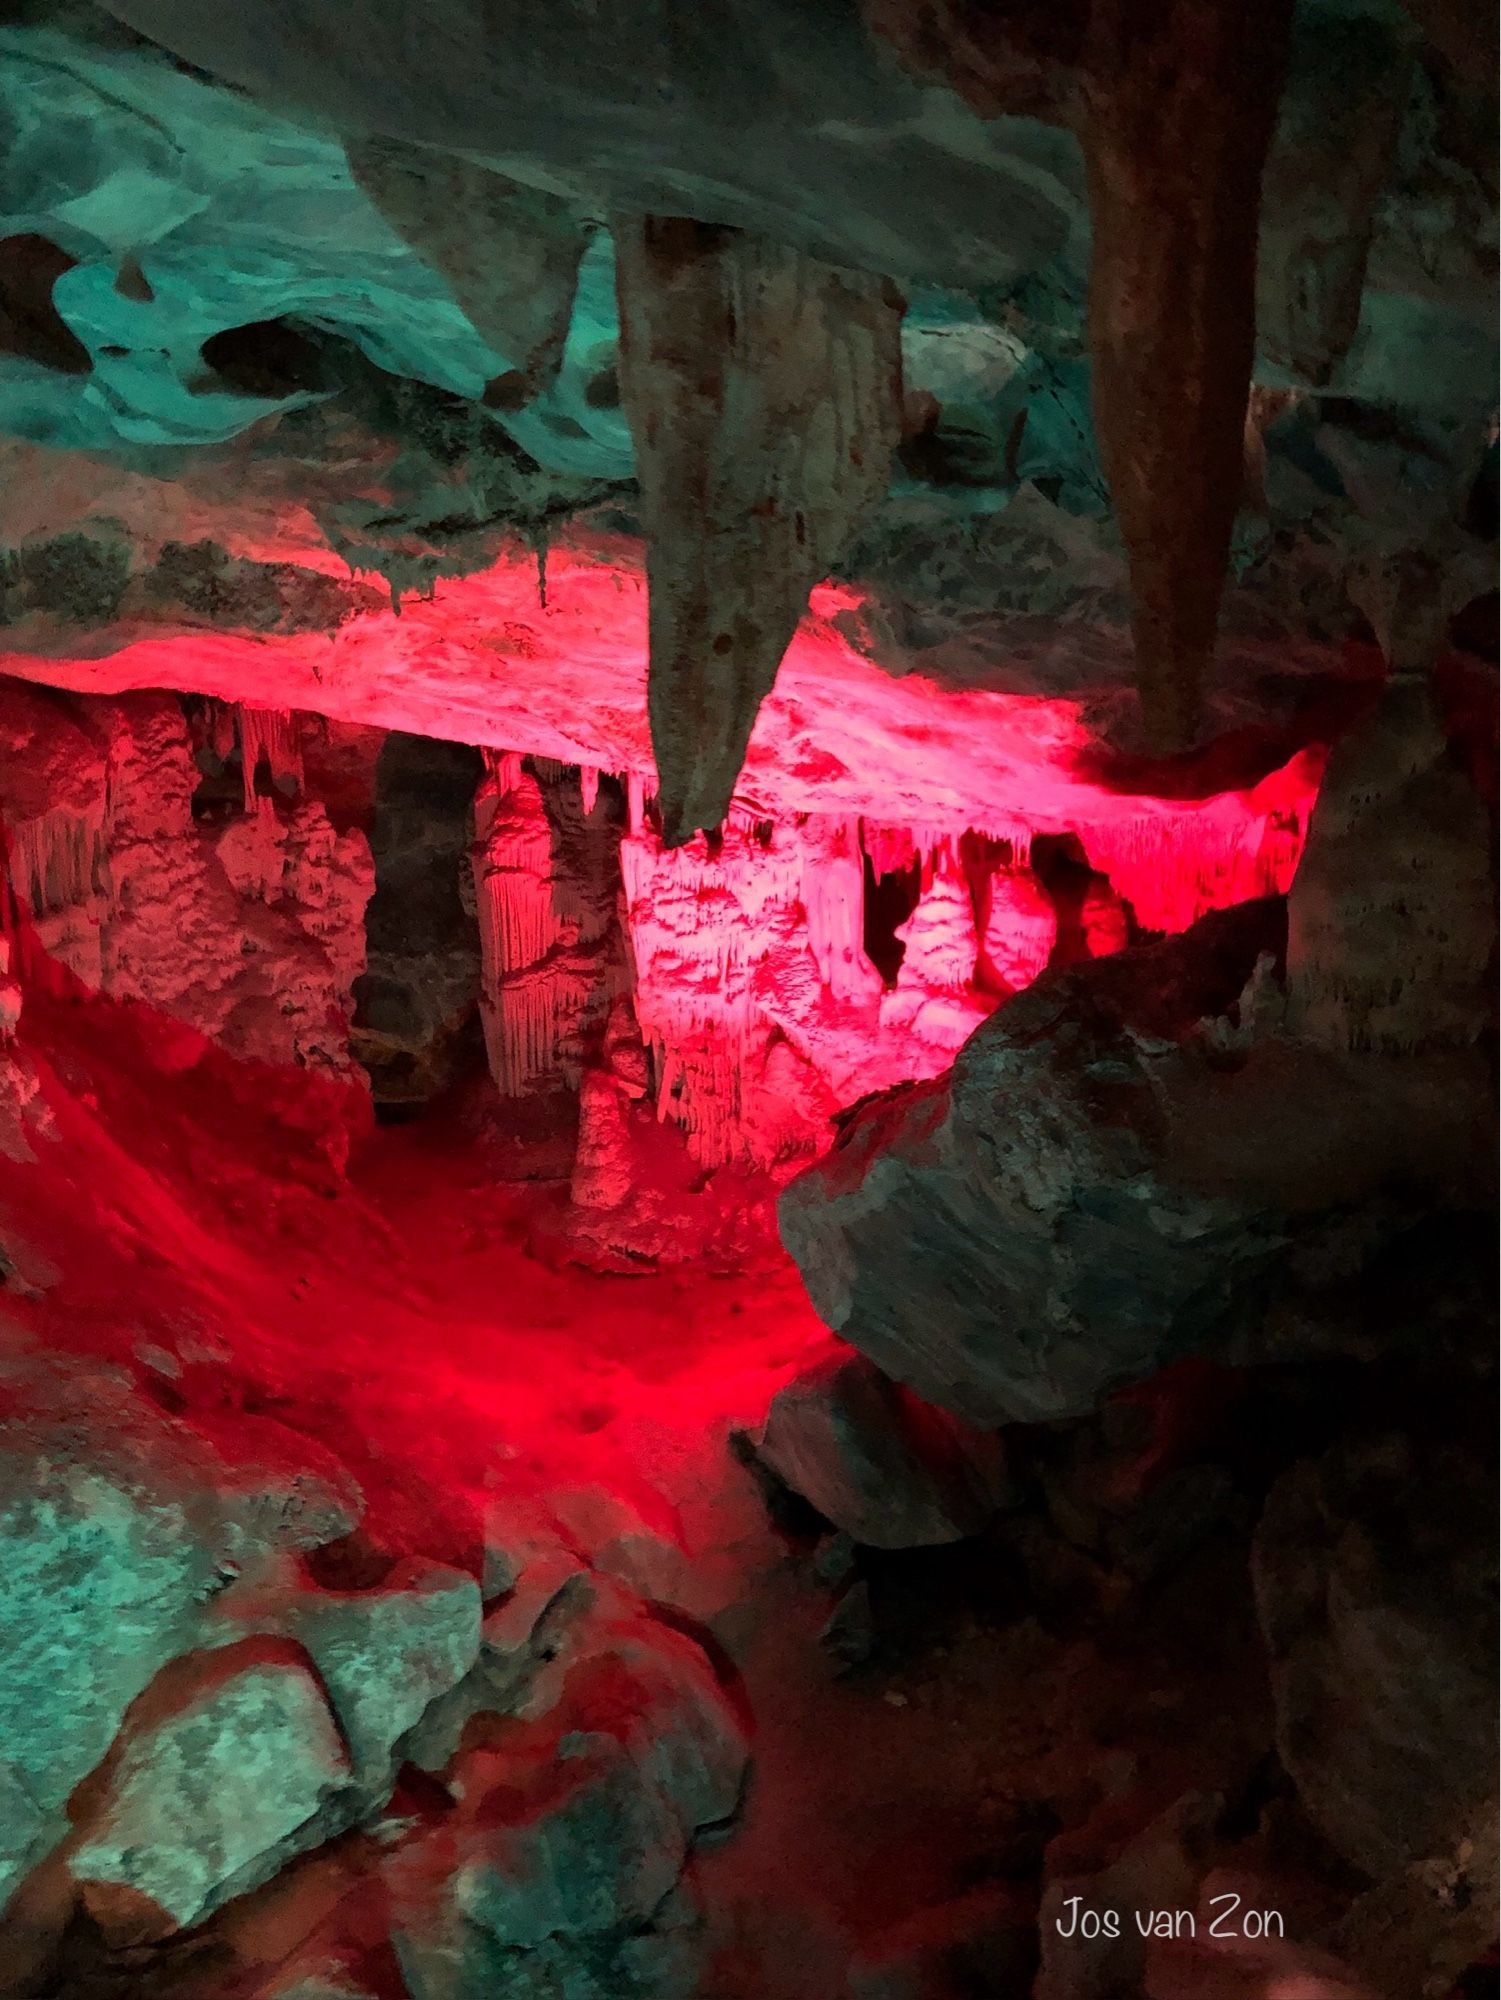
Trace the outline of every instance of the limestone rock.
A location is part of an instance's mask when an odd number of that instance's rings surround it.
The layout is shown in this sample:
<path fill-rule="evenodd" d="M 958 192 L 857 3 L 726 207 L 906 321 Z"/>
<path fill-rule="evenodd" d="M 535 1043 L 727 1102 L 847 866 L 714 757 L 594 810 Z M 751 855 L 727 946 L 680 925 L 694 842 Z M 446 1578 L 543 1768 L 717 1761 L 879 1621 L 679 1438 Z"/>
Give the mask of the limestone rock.
<path fill-rule="evenodd" d="M 1234 1199 L 1173 1184 L 1162 1153 L 1172 1126 L 1161 1107 L 1196 1060 L 1184 1042 L 1193 1019 L 1229 1007 L 1276 915 L 1252 904 L 1201 924 L 1182 939 L 1049 975 L 995 1013 L 965 1046 L 948 1078 L 887 1093 L 848 1116 L 830 1153 L 791 1184 L 780 1200 L 781 1229 L 826 1323 L 921 1396 L 980 1426 L 1087 1413 L 1111 1390 L 1211 1341 L 1254 1295 L 1255 1275 L 1279 1253 L 1285 1222 L 1273 1209 L 1250 1213 Z"/>
<path fill-rule="evenodd" d="M 1376 203 L 1395 147 L 1412 75 L 1411 27 L 1374 7 L 1353 15 L 1303 10 L 1295 14 L 1289 60 L 1290 74 L 1263 181 L 1263 228 L 1258 274 L 1258 314 L 1262 343 L 1272 359 L 1310 384 L 1326 383 L 1344 358 L 1357 332 Z M 1317 78 L 1334 74 L 1341 76 L 1342 90 L 1333 100 L 1317 88 Z"/>
<path fill-rule="evenodd" d="M 1253 1562 L 1258 1608 L 1271 1659 L 1280 1753 L 1313 1820 L 1345 1858 L 1379 1881 L 1442 1862 L 1490 1822 L 1495 1754 L 1495 1708 L 1492 1685 L 1496 1571 L 1494 1552 L 1474 1530 L 1491 1490 L 1481 1467 L 1456 1446 L 1425 1446 L 1394 1436 L 1339 1448 L 1286 1474 L 1271 1494 L 1255 1540 Z M 1494 1877 L 1469 1884 L 1466 1900 L 1496 1901 Z"/>
<path fill-rule="evenodd" d="M 558 368 L 567 331 L 585 232 L 562 200 L 539 190 L 523 187 L 493 169 L 445 151 L 384 137 L 346 142 L 346 154 L 357 182 L 399 233 L 445 280 L 470 323 L 510 365 L 490 388 L 506 408 L 528 401 Z"/>
<path fill-rule="evenodd" d="M 474 1579 L 443 1565 L 410 1559 L 398 1565 L 381 1587 L 368 1591 L 310 1592 L 293 1600 L 281 1627 L 304 1647 L 318 1670 L 346 1743 L 354 1781 L 374 1800 L 382 1803 L 391 1791 L 398 1746 L 437 1699 L 456 1686 L 477 1660 L 480 1643 L 480 1592 Z"/>
<path fill-rule="evenodd" d="M 1009 994 L 1030 985 L 1046 968 L 1058 936 L 1058 915 L 1040 880 L 1028 869 L 998 869 L 990 876 L 979 949 L 981 973 L 995 989 Z M 1091 955 L 1103 955 L 1102 951 L 1092 950 Z"/>
<path fill-rule="evenodd" d="M 1487 969 L 1496 945 L 1495 893 L 1486 807 L 1445 740 L 1428 674 L 1394 674 L 1375 712 L 1340 741 L 1333 753 L 1289 901 L 1289 1023 L 1294 1033 L 1332 1047 L 1409 1052 L 1439 1045 L 1472 1043 L 1485 1032 L 1488 1014 Z"/>
<path fill-rule="evenodd" d="M 315 1678 L 291 1649 L 253 1640 L 189 1661 L 146 1699 L 146 1713 L 132 1721 L 103 1779 L 103 1796 L 85 1818 L 66 1861 L 96 1922 L 123 1941 L 194 1925 L 225 1901 L 269 1879 L 292 1854 L 324 1838 L 319 1816 L 352 1777 L 339 1731 Z M 175 1705 L 163 1709 L 172 1682 L 188 1681 Z"/>
<path fill-rule="evenodd" d="M 756 1448 L 763 1462 L 837 1527 L 861 1543 L 880 1548 L 910 1548 L 956 1541 L 980 1528 L 1007 1496 L 1005 1467 L 1000 1438 L 967 1427 L 894 1384 L 863 1356 L 840 1354 L 797 1377 L 775 1396 Z"/>
<path fill-rule="evenodd" d="M 621 389 L 636 446 L 650 593 L 649 709 L 666 839 L 673 846 L 725 820 L 761 700 L 769 692 L 813 586 L 824 577 L 865 510 L 883 497 L 900 428 L 900 302 L 892 287 L 863 273 L 841 270 L 761 236 L 670 217 L 617 219 L 615 230 L 621 314 Z"/>
<path fill-rule="evenodd" d="M 477 1658 L 461 1680 L 436 1696 L 403 1742 L 403 1755 L 420 1768 L 437 1774 L 448 1766 L 460 1748 L 467 1725 L 476 1717 L 535 1716 L 547 1713 L 561 1697 L 568 1672 L 599 1599 L 599 1590 L 577 1559 L 559 1549 L 534 1561 L 510 1595 L 486 1614 L 481 1624 Z"/>
<path fill-rule="evenodd" d="M 1276 956 L 1280 915 L 1274 904 L 1245 904 L 1206 919 L 1179 938 L 1053 971 L 994 1013 L 963 1048 L 947 1078 L 874 1096 L 843 1118 L 833 1148 L 782 1193 L 781 1230 L 826 1324 L 920 1396 L 981 1427 L 1088 1414 L 1112 1391 L 1189 1356 L 1241 1365 L 1285 1351 L 1300 1325 L 1306 1351 L 1370 1337 L 1347 1323 L 1351 1280 L 1378 1264 L 1385 1245 L 1446 1207 L 1477 1212 L 1493 1182 L 1478 1063 L 1445 1052 L 1397 1061 L 1320 1050 L 1281 1035 L 1258 962 Z M 1410 1327 L 1385 1324 L 1388 1343 L 1410 1338 Z"/>
<path fill-rule="evenodd" d="M 290 1061 L 342 1073 L 350 1068 L 347 1027 L 354 983 L 365 966 L 364 912 L 374 886 L 368 844 L 358 829 L 337 833 L 319 802 L 255 796 L 252 749 L 248 809 L 218 827 L 199 826 L 193 804 L 198 777 L 182 705 L 174 695 L 141 691 L 114 701 L 45 701 L 9 683 L 1 691 L 0 811 L 12 831 L 11 877 L 36 944 L 90 987 L 116 998 L 145 1001 L 251 1060 Z M 36 787 L 43 776 L 51 803 Z"/>
<path fill-rule="evenodd" d="M 415 2000 L 475 2000 L 495 1990 L 577 1992 L 582 1995 L 684 1995 L 694 1991 L 694 1962 L 673 1945 L 673 1898 L 697 1832 L 736 1811 L 746 1754 L 740 1728 L 694 1641 L 638 1615 L 613 1616 L 605 1612 L 568 1675 L 562 1699 L 546 1716 L 488 1748 L 481 1739 L 460 1752 L 446 1776 L 458 1809 L 388 1864 L 395 1913 L 394 1942 Z"/>
<path fill-rule="evenodd" d="M 327 1541 L 353 1527 L 360 1501 L 348 1481 L 333 1485 L 311 1445 L 300 1462 L 287 1439 L 267 1426 L 261 1455 L 229 1463 L 199 1431 L 157 1412 L 117 1370 L 18 1354 L 0 1369 L 0 1640 L 0 1775 L 21 1809 L 0 1819 L 0 1899 L 64 1830 L 63 1807 L 75 1785 L 104 1759 L 127 1709 L 170 1661 L 199 1642 L 205 1604 L 274 1553 Z"/>
<path fill-rule="evenodd" d="M 599 1040 L 613 999 L 624 982 L 618 951 L 610 816 L 582 811 L 578 783 L 535 759 L 527 770 L 514 755 L 489 753 L 486 777 L 475 802 L 474 891 L 479 918 L 482 966 L 480 1007 L 491 1071 L 503 1095 L 515 1098 L 561 1077 L 577 1084 L 585 1057 Z"/>

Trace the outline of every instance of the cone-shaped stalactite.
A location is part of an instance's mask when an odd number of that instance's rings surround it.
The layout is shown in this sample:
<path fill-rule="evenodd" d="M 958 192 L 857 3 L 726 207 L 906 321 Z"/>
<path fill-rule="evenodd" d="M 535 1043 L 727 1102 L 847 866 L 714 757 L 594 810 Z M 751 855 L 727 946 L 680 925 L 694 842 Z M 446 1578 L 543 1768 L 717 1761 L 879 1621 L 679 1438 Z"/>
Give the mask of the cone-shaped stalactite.
<path fill-rule="evenodd" d="M 724 821 L 756 716 L 808 601 L 863 511 L 883 495 L 900 429 L 900 301 L 884 280 L 835 267 L 748 233 L 675 218 L 620 219 L 615 226 L 621 321 L 621 387 L 635 443 L 650 592 L 649 711 L 665 840 L 674 846 Z"/>
<path fill-rule="evenodd" d="M 1288 34 L 1289 0 L 1249 8 L 1210 0 L 1093 0 L 1085 46 L 1081 132 L 1088 164 L 1094 247 L 1089 316 L 1095 417 L 1103 463 L 1130 563 L 1137 670 L 1147 733 L 1164 750 L 1186 747 L 1196 732 L 1203 679 L 1212 654 L 1233 526 L 1241 489 L 1245 415 L 1255 346 L 1256 259 L 1261 175 L 1275 118 Z"/>
<path fill-rule="evenodd" d="M 1018 0 L 1002 9 L 977 0 L 863 0 L 865 16 L 915 74 L 945 77 L 983 116 L 1036 115 L 1072 125 L 1087 155 L 1093 244 L 1089 321 L 1095 419 L 1102 461 L 1130 563 L 1138 679 L 1148 736 L 1162 750 L 1185 747 L 1196 733 L 1202 684 L 1212 655 L 1234 520 L 1242 486 L 1245 422 L 1256 336 L 1256 274 L 1261 178 L 1275 124 L 1286 66 L 1291 0 L 1244 6 L 1224 0 Z M 1343 335 L 1350 273 L 1340 270 L 1341 291 L 1315 332 L 1333 353 Z M 1351 162 L 1349 198 L 1364 196 L 1363 163 Z M 1357 244 L 1352 267 L 1357 285 L 1364 252 Z M 1384 139 L 1363 142 L 1379 162 Z"/>

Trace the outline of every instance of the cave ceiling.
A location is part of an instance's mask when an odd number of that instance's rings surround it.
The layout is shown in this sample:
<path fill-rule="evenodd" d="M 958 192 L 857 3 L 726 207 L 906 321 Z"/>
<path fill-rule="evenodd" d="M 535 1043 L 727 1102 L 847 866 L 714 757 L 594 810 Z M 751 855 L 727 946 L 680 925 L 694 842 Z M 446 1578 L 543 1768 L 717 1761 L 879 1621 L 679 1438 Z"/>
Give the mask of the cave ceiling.
<path fill-rule="evenodd" d="M 1015 695 L 1046 691 L 1081 704 L 1087 739 L 1171 753 L 1341 673 L 1344 642 L 1376 640 L 1389 656 L 1485 594 L 1494 561 L 1495 202 L 1485 61 L 1475 33 L 1390 4 L 1308 3 L 1243 50 L 1196 33 L 1187 8 L 994 10 L 940 4 L 643 6 L 603 23 L 591 6 L 262 0 L 222 10 L 161 0 L 98 7 L 24 0 L 0 16 L 0 453 L 0 616 L 12 656 L 89 657 L 206 624 L 266 639 L 224 566 L 275 564 L 276 629 L 316 620 L 284 602 L 340 581 L 339 619 L 369 603 L 348 569 L 400 599 L 530 550 L 544 604 L 549 553 L 609 546 L 616 570 L 652 580 L 651 727 L 670 838 L 721 818 L 809 585 L 830 574 L 860 608 L 853 649 L 878 670 Z M 444 728 L 472 739 L 483 691 L 464 681 Z M 728 315 L 738 330 L 707 387 L 700 352 Z M 184 601 L 181 549 L 215 585 Z M 685 286 L 670 228 L 692 233 L 693 286 Z M 640 681 L 646 638 L 632 634 L 626 678 Z"/>

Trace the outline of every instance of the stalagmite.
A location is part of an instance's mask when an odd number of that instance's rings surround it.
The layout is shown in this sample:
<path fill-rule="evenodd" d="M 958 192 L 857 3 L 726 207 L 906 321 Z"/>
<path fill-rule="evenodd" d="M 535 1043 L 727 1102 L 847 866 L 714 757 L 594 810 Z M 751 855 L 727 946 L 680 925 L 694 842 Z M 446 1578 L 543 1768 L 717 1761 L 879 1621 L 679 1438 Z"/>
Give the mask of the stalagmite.
<path fill-rule="evenodd" d="M 610 936 L 614 918 L 613 880 L 604 882 L 597 848 L 612 837 L 580 813 L 581 801 L 564 767 L 533 759 L 529 769 L 513 753 L 487 753 L 487 773 L 475 805 L 476 837 L 472 855 L 482 959 L 481 1014 L 491 1072 L 504 1095 L 517 1095 L 545 1081 L 576 1083 L 580 1064 L 571 1043 L 608 1004 L 624 975 Z"/>
<path fill-rule="evenodd" d="M 1046 967 L 1056 942 L 1058 930 L 1057 912 L 1041 882 L 1029 869 L 1001 869 L 994 870 L 986 886 L 985 912 L 979 947 L 979 968 L 983 983 L 996 992 L 1010 994 L 1030 984 Z"/>
<path fill-rule="evenodd" d="M 864 874 L 858 827 L 853 823 L 812 818 L 805 825 L 804 900 L 810 946 L 824 986 L 839 999 L 864 997 L 871 992 L 874 969 L 865 955 L 863 945 Z"/>
<path fill-rule="evenodd" d="M 858 520 L 884 494 L 901 421 L 900 302 L 889 284 L 751 234 L 675 217 L 621 218 L 615 226 L 621 325 L 620 387 L 635 443 L 650 592 L 649 709 L 666 840 L 675 846 L 724 820 L 756 716 L 808 601 Z"/>
<path fill-rule="evenodd" d="M 943 853 L 936 862 L 931 880 L 924 890 L 911 918 L 897 928 L 897 935 L 907 945 L 901 973 L 907 983 L 950 992 L 966 991 L 973 980 L 979 950 L 973 905 L 968 887 L 951 854 Z"/>
<path fill-rule="evenodd" d="M 537 779 L 517 768 L 520 761 L 504 754 L 488 759 L 489 769 L 476 804 L 476 838 L 473 861 L 483 969 L 481 1012 L 491 1070 L 502 1093 L 516 1095 L 549 1067 L 558 1023 L 556 985 L 536 970 L 565 936 L 553 903 L 550 829 Z"/>
<path fill-rule="evenodd" d="M 1120 897 L 1105 876 L 1093 875 L 1081 900 L 1079 921 L 1082 942 L 1087 955 L 1093 958 L 1104 957 L 1126 948 L 1130 941 L 1129 921 Z"/>
<path fill-rule="evenodd" d="M 1103 464 L 1130 561 L 1137 671 L 1147 734 L 1162 749 L 1186 748 L 1197 731 L 1201 688 L 1212 655 L 1231 533 L 1241 491 L 1244 425 L 1255 340 L 1255 290 L 1260 178 L 1275 114 L 1290 12 L 1289 0 L 1252 7 L 1205 0 L 1092 0 L 1084 42 L 1081 132 L 1088 167 L 1093 247 L 1089 316 L 1095 416 Z"/>
<path fill-rule="evenodd" d="M 882 995 L 879 1014 L 883 1028 L 903 1028 L 942 1047 L 957 1049 L 990 1010 L 990 1003 L 981 1000 L 973 988 L 980 948 L 971 891 L 950 844 L 943 846 L 933 860 L 931 876 L 911 917 L 895 931 L 906 947 L 895 989 Z"/>
<path fill-rule="evenodd" d="M 650 828 L 623 840 L 621 862 L 635 980 L 634 1009 L 654 1061 L 658 1114 L 685 1127 L 694 1156 L 709 1166 L 727 1163 L 770 1169 L 813 1151 L 837 1099 L 827 1078 L 849 1084 L 849 1066 L 870 1080 L 879 1055 L 877 1009 L 880 981 L 859 945 L 863 882 L 853 828 L 842 822 L 771 823 L 736 813 L 713 845 L 702 835 L 684 847 L 670 850 Z"/>

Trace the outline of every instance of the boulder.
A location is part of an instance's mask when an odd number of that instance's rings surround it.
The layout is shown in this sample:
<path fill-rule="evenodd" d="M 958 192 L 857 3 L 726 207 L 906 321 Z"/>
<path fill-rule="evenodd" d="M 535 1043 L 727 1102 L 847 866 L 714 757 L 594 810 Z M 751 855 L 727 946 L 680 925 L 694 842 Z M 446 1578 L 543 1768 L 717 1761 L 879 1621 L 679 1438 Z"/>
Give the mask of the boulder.
<path fill-rule="evenodd" d="M 404 1754 L 414 1765 L 434 1773 L 444 1770 L 458 1751 L 467 1725 L 473 1717 L 536 1716 L 545 1713 L 558 1701 L 574 1647 L 574 1627 L 598 1602 L 598 1588 L 577 1559 L 561 1552 L 531 1564 L 513 1592 L 483 1617 L 476 1660 L 460 1681 L 434 1699 L 403 1744 Z"/>
<path fill-rule="evenodd" d="M 968 1041 L 947 1077 L 886 1092 L 847 1115 L 831 1152 L 787 1187 L 779 1207 L 782 1234 L 826 1323 L 917 1393 L 977 1425 L 1085 1414 L 1113 1389 L 1225 1334 L 1287 1242 L 1284 1216 L 1172 1181 L 1168 1103 L 1198 1059 L 1188 1046 L 1193 1023 L 1230 1009 L 1281 921 L 1276 908 L 1260 903 L 1208 918 L 1178 939 L 1046 975 L 1002 1007 Z"/>
<path fill-rule="evenodd" d="M 616 1604 L 602 1602 L 555 1705 L 541 1719 L 508 1724 L 502 1737 L 468 1739 L 444 1775 L 456 1810 L 388 1862 L 397 1955 L 414 2000 L 486 2000 L 494 1992 L 579 1994 L 580 2000 L 683 1999 L 697 1990 L 679 1881 L 696 1836 L 736 1812 L 744 1776 L 745 1748 L 740 1726 L 703 1653 L 692 1639 Z"/>
<path fill-rule="evenodd" d="M 475 1664 L 480 1648 L 480 1591 L 475 1579 L 444 1565 L 411 1558 L 398 1566 L 380 1589 L 365 1591 L 310 1591 L 298 1594 L 279 1620 L 280 1628 L 303 1645 L 318 1671 L 347 1745 L 355 1780 L 371 1800 L 382 1804 L 391 1792 L 398 1759 L 397 1746 L 439 1698 L 455 1687 Z"/>
<path fill-rule="evenodd" d="M 151 1690 L 121 1741 L 67 1856 L 67 1866 L 106 1937 L 126 1942 L 194 1925 L 233 1897 L 268 1881 L 288 1858 L 325 1838 L 323 1814 L 354 1774 L 322 1689 L 294 1647 L 254 1639 L 182 1662 Z"/>
<path fill-rule="evenodd" d="M 1286 1472 L 1270 1495 L 1252 1550 L 1257 1606 L 1270 1657 L 1279 1753 L 1311 1818 L 1341 1855 L 1378 1882 L 1429 1870 L 1432 1896 L 1489 1904 L 1494 1930 L 1495 1880 L 1482 1863 L 1484 1828 L 1491 1824 L 1496 1748 L 1494 1685 L 1496 1560 L 1493 1542 L 1476 1528 L 1493 1507 L 1493 1486 L 1477 1462 L 1455 1445 L 1422 1444 L 1396 1435 L 1346 1444 Z"/>
<path fill-rule="evenodd" d="M 1443 1205 L 1474 1209 L 1493 1177 L 1480 1107 L 1485 1080 L 1455 1053 L 1364 1058 L 1284 1037 L 1266 990 L 1283 923 L 1281 904 L 1265 899 L 1211 914 L 1180 936 L 1046 973 L 972 1034 L 947 1076 L 874 1095 L 843 1116 L 832 1148 L 782 1192 L 779 1227 L 825 1323 L 919 1395 L 978 1427 L 1086 1415 L 1117 1389 L 1190 1356 L 1242 1364 L 1265 1356 L 1270 1312 L 1300 1301 L 1313 1322 L 1334 1314 L 1352 1279 L 1398 1231 Z"/>
<path fill-rule="evenodd" d="M 143 1399 L 123 1370 L 23 1351 L 0 1363 L 0 1794 L 17 1808 L 0 1814 L 0 1901 L 67 1829 L 63 1809 L 76 1784 L 103 1760 L 130 1705 L 170 1661 L 200 1643 L 210 1600 L 278 1553 L 316 1546 L 352 1529 L 361 1505 L 356 1487 L 318 1448 L 271 1425 L 244 1420 L 235 1436 L 240 1458 Z"/>
<path fill-rule="evenodd" d="M 979 1529 L 1004 1501 L 1007 1490 L 1004 1458 L 999 1437 L 971 1429 L 895 1384 L 862 1355 L 838 1352 L 786 1385 L 773 1400 L 757 1446 L 758 1456 L 780 1479 L 858 1543 L 896 1550 L 953 1542 Z"/>

